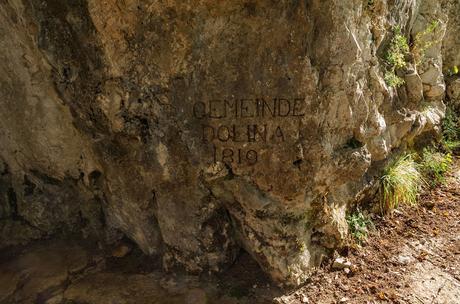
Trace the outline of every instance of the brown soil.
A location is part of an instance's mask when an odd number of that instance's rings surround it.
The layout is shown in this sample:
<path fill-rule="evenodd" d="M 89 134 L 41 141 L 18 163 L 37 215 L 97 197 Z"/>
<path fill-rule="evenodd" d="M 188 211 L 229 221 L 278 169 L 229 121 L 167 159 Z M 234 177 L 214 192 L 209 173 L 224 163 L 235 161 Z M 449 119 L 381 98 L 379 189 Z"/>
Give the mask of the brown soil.
<path fill-rule="evenodd" d="M 285 303 L 301 303 L 301 295 L 306 295 L 310 303 L 353 303 L 460 303 L 460 171 L 458 158 L 445 183 L 421 195 L 419 207 L 402 207 L 390 216 L 376 220 L 376 229 L 362 247 L 350 245 L 345 252 L 348 260 L 352 263 L 351 272 L 347 275 L 343 270 L 335 272 L 330 264 L 317 270 L 308 284 L 283 299 Z M 450 292 L 444 284 L 429 291 L 430 287 L 436 287 L 436 280 L 441 278 L 431 269 L 433 275 L 427 279 L 433 282 L 418 290 L 419 281 L 424 279 L 424 273 L 420 273 L 420 265 L 425 266 L 427 263 L 443 272 L 442 280 L 453 281 Z"/>

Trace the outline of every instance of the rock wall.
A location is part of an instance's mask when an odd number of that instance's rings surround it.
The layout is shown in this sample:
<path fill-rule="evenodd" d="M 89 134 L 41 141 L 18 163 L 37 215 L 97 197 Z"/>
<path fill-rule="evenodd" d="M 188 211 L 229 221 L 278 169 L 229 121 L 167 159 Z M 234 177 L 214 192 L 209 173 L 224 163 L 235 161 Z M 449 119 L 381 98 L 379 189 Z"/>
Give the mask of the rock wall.
<path fill-rule="evenodd" d="M 447 28 L 445 37 L 443 41 L 442 51 L 443 55 L 443 69 L 446 75 L 449 75 L 446 80 L 447 101 L 458 113 L 460 110 L 460 73 L 458 73 L 458 69 L 460 69 L 460 39 L 458 39 L 458 34 L 460 31 L 460 20 L 458 16 L 460 9 L 460 1 L 449 1 L 444 7 L 449 17 L 449 25 Z M 456 69 L 457 71 L 456 75 L 451 75 Z"/>
<path fill-rule="evenodd" d="M 182 267 L 191 272 L 221 271 L 234 261 L 240 248 L 244 248 L 275 281 L 297 285 L 305 280 L 310 270 L 343 241 L 347 233 L 345 214 L 349 206 L 371 193 L 380 169 L 391 156 L 419 138 L 436 134 L 445 108 L 443 102 L 445 87 L 442 71 L 444 56 L 451 63 L 459 59 L 454 40 L 459 31 L 453 1 L 404 0 L 388 1 L 335 0 L 283 1 L 234 1 L 217 4 L 213 1 L 91 0 L 62 1 L 54 0 L 5 0 L 0 5 L 0 173 L 0 247 L 21 243 L 61 233 L 77 233 L 109 243 L 124 235 L 132 239 L 145 253 L 161 257 L 166 270 Z M 410 41 L 434 21 L 440 24 L 426 39 L 433 40 L 421 61 L 405 72 L 406 85 L 396 89 L 384 82 L 384 53 L 397 25 Z"/>

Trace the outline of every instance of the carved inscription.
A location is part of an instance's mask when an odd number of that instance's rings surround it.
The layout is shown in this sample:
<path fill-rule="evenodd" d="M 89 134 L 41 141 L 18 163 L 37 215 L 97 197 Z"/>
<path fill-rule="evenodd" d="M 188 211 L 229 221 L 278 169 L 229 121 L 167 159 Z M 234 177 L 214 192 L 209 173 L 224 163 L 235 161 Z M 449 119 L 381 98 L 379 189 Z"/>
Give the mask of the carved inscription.
<path fill-rule="evenodd" d="M 230 163 L 253 165 L 259 161 L 259 155 L 258 148 L 259 144 L 281 144 L 285 142 L 288 130 L 282 127 L 282 120 L 300 118 L 305 115 L 304 110 L 305 102 L 304 98 L 243 98 L 239 99 L 214 99 L 207 101 L 198 101 L 193 104 L 193 117 L 200 121 L 200 126 L 202 141 L 211 144 L 213 152 L 212 161 Z"/>

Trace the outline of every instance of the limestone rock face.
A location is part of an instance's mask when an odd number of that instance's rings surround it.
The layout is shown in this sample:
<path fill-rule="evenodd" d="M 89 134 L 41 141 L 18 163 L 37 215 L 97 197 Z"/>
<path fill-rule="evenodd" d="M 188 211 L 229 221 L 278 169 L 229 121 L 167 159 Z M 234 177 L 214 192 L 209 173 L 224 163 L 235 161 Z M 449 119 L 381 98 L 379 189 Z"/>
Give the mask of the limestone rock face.
<path fill-rule="evenodd" d="M 450 104 L 457 109 L 460 109 L 460 73 L 458 73 L 458 68 L 460 68 L 460 39 L 458 39 L 458 34 L 460 31 L 460 20 L 458 16 L 460 9 L 460 3 L 457 1 L 449 1 L 445 5 L 449 18 L 450 24 L 447 28 L 442 50 L 443 56 L 443 69 L 450 76 L 446 81 L 446 94 Z M 456 67 L 457 72 L 455 75 L 451 75 L 455 70 Z"/>
<path fill-rule="evenodd" d="M 243 247 L 275 281 L 297 285 L 305 280 L 311 267 L 319 264 L 323 256 L 338 246 L 347 234 L 346 209 L 371 189 L 379 170 L 395 149 L 404 149 L 405 143 L 424 133 L 437 131 L 444 112 L 443 98 L 445 87 L 442 73 L 443 55 L 456 56 L 451 44 L 443 42 L 444 35 L 458 35 L 445 8 L 447 2 L 398 0 L 394 1 L 329 0 L 293 1 L 233 1 L 219 4 L 214 1 L 88 0 L 65 1 L 49 0 L 7 0 L 0 3 L 0 173 L 0 209 L 1 247 L 57 233 L 80 231 L 86 236 L 109 242 L 125 234 L 147 254 L 161 255 L 165 269 L 182 267 L 191 272 L 220 271 L 233 262 L 239 250 Z M 395 89 L 385 84 L 382 56 L 395 26 L 399 26 L 409 39 L 425 29 L 434 20 L 439 20 L 436 37 L 416 70 L 406 77 L 408 85 Z"/>
<path fill-rule="evenodd" d="M 460 54 L 459 50 L 460 46 L 460 41 L 458 38 L 458 34 L 460 30 L 460 20 L 459 16 L 460 6 L 460 2 L 456 1 L 442 1 L 443 9 L 448 16 L 449 20 L 448 25 L 446 29 L 446 34 L 442 44 L 443 58 L 443 64 L 446 71 L 450 69 L 455 66 L 460 67 Z"/>

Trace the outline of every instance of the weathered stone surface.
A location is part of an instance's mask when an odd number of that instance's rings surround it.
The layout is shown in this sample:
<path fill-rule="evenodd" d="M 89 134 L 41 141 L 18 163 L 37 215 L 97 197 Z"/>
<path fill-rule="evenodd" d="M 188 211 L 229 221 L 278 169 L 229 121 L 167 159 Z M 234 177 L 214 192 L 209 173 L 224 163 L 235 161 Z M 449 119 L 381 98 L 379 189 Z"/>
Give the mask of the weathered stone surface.
<path fill-rule="evenodd" d="M 191 272 L 220 271 L 233 262 L 239 249 L 244 247 L 273 279 L 283 283 L 298 284 L 304 281 L 310 268 L 341 243 L 347 233 L 345 214 L 347 207 L 361 197 L 375 180 L 375 175 L 394 150 L 423 133 L 437 131 L 444 109 L 442 101 L 445 87 L 442 72 L 442 54 L 451 49 L 442 39 L 451 19 L 441 3 L 430 1 L 348 1 L 330 0 L 261 2 L 257 1 L 236 1 L 217 4 L 209 0 L 192 1 L 86 0 L 70 1 L 8 0 L 0 3 L 0 137 L 1 149 L 0 221 L 18 221 L 45 235 L 78 231 L 105 242 L 112 242 L 124 234 L 136 242 L 145 254 L 161 254 L 166 270 L 181 266 Z M 407 37 L 414 37 L 435 19 L 441 23 L 435 34 L 440 40 L 432 44 L 418 67 L 417 84 L 395 89 L 385 85 L 382 57 L 395 25 L 399 26 Z M 33 232 L 25 240 L 37 237 Z"/>
<path fill-rule="evenodd" d="M 53 242 L 30 247 L 25 251 L 17 252 L 13 255 L 9 257 L 3 257 L 0 266 L 0 303 L 33 303 L 38 302 L 42 303 L 46 300 L 62 293 L 65 288 L 70 281 L 70 277 L 82 272 L 92 263 L 92 259 L 85 249 L 75 243 L 69 242 Z"/>
<path fill-rule="evenodd" d="M 67 289 L 63 295 L 64 299 L 69 302 L 84 303 L 138 303 L 170 303 L 174 304 L 184 303 L 184 296 L 173 296 L 169 294 L 159 286 L 154 277 L 143 275 L 132 275 L 104 273 L 98 273 L 87 277 L 73 284 Z"/>
<path fill-rule="evenodd" d="M 458 79 L 452 79 L 448 85 L 447 92 L 447 96 L 449 97 L 449 101 L 454 105 L 457 107 L 459 106 L 460 102 L 460 78 L 456 78 Z"/>
<path fill-rule="evenodd" d="M 446 34 L 442 44 L 443 66 L 446 72 L 456 66 L 460 68 L 460 41 L 458 38 L 458 34 L 460 31 L 460 20 L 459 16 L 460 6 L 460 1 L 442 1 L 443 5 L 443 8 L 448 15 L 449 21 L 446 31 Z"/>

